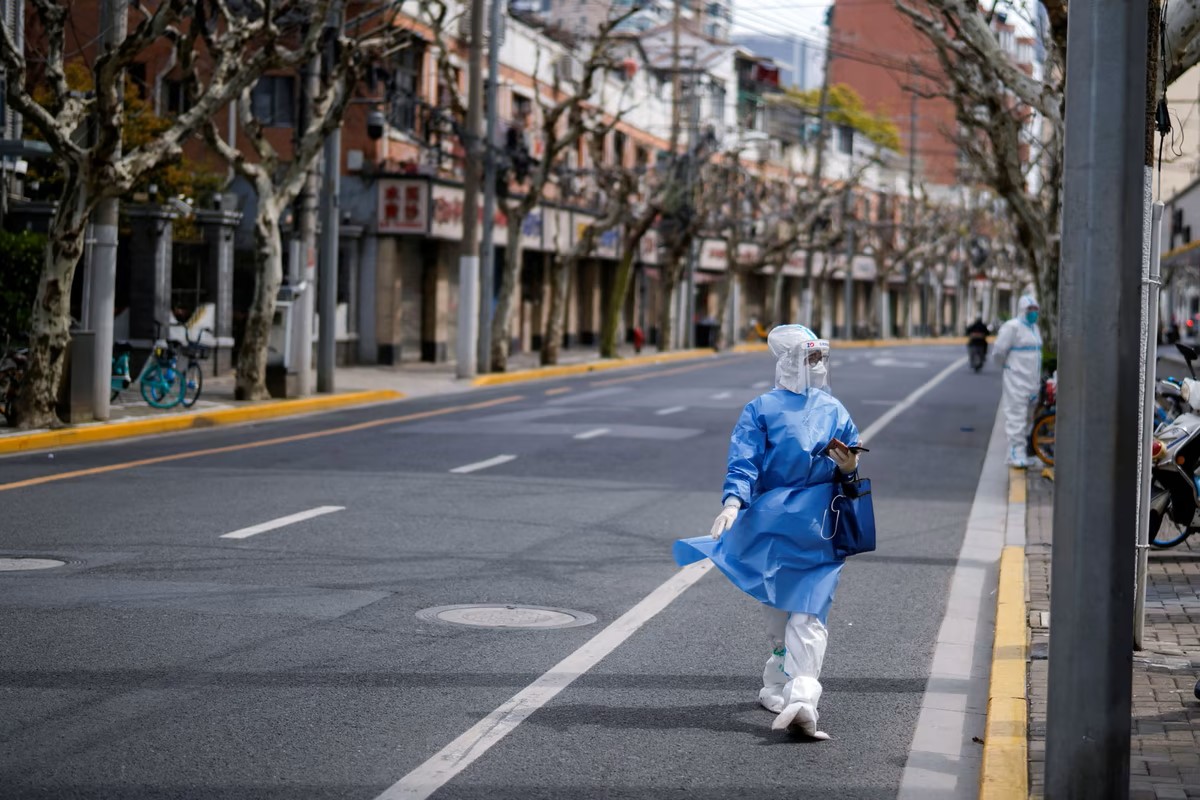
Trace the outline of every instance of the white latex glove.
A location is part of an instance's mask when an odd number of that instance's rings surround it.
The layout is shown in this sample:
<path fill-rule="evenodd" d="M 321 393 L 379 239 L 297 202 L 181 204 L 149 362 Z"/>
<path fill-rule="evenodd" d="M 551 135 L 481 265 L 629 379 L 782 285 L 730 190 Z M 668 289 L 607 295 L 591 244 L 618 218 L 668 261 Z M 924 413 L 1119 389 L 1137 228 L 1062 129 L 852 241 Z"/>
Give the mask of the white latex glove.
<path fill-rule="evenodd" d="M 720 513 L 716 518 L 711 529 L 711 537 L 714 539 L 719 539 L 725 531 L 729 529 L 735 520 L 739 509 L 741 508 L 741 502 L 738 498 L 731 496 L 725 501 L 725 505 Z"/>
<path fill-rule="evenodd" d="M 858 464 L 858 455 L 850 450 L 831 449 L 828 454 L 834 461 L 841 473 L 845 475 L 851 475 L 856 471 Z"/>

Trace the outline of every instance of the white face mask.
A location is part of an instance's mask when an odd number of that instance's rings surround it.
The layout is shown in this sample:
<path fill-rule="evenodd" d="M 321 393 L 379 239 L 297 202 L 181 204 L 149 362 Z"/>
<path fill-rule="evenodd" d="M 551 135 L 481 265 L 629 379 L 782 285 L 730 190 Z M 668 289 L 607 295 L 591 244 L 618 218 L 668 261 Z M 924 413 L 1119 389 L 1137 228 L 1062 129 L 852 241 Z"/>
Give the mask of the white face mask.
<path fill-rule="evenodd" d="M 826 382 L 827 370 L 826 363 L 822 362 L 815 365 L 808 367 L 809 382 L 812 387 L 817 388 L 823 387 Z"/>

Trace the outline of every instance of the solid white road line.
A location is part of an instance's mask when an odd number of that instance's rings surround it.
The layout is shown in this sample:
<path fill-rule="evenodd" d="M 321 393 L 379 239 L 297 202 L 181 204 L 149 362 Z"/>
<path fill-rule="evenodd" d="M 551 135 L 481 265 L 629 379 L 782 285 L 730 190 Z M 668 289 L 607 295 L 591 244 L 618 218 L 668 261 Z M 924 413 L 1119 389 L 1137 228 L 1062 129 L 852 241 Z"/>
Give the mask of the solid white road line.
<path fill-rule="evenodd" d="M 887 411 L 866 429 L 861 432 L 861 437 L 864 443 L 877 434 L 894 419 L 917 402 L 922 397 L 951 375 L 962 368 L 967 362 L 967 358 L 963 357 L 950 364 L 933 378 L 916 390 L 895 406 Z"/>
<path fill-rule="evenodd" d="M 678 413 L 686 410 L 686 406 L 677 406 L 663 409 L 654 412 L 658 415 L 663 416 Z"/>
<path fill-rule="evenodd" d="M 516 459 L 517 455 L 500 455 L 493 458 L 455 468 L 450 470 L 451 473 L 460 474 L 465 474 L 507 463 Z"/>
<path fill-rule="evenodd" d="M 265 532 L 316 517 L 343 510 L 342 506 L 321 506 L 307 511 L 301 512 L 221 535 L 220 538 L 243 539 Z"/>
<path fill-rule="evenodd" d="M 684 567 L 640 602 L 581 647 L 380 795 L 376 800 L 423 800 L 431 795 L 516 728 L 523 721 L 598 663 L 709 571 L 713 566 L 711 561 L 705 560 Z M 908 408 L 965 362 L 965 357 L 944 370 L 867 428 L 862 434 L 863 438 L 876 435 L 904 409 Z"/>
<path fill-rule="evenodd" d="M 410 773 L 379 796 L 378 800 L 416 800 L 427 798 L 516 728 L 523 721 L 597 664 L 713 568 L 712 562 L 706 560 L 688 565 L 582 646 Z"/>
<path fill-rule="evenodd" d="M 585 440 L 595 438 L 610 433 L 610 429 L 606 428 L 598 428 L 575 435 L 574 438 L 580 440 Z"/>

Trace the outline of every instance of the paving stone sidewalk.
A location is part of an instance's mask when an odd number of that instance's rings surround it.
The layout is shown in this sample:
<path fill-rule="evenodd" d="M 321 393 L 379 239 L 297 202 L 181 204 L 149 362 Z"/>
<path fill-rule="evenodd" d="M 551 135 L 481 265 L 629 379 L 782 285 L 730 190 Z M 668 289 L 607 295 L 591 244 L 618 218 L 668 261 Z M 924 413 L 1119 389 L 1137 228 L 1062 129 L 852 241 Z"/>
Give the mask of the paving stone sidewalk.
<path fill-rule="evenodd" d="M 1131 800 L 1200 800 L 1200 701 L 1194 697 L 1194 687 L 1200 675 L 1200 534 L 1167 551 L 1150 551 L 1144 649 L 1133 654 L 1133 710 L 1131 744 Z M 1029 759 L 1030 797 L 1044 797 L 1044 778 L 1048 641 L 1050 620 L 1049 605 L 1053 483 L 1032 469 L 1027 477 L 1027 577 L 1030 637 L 1029 692 Z"/>

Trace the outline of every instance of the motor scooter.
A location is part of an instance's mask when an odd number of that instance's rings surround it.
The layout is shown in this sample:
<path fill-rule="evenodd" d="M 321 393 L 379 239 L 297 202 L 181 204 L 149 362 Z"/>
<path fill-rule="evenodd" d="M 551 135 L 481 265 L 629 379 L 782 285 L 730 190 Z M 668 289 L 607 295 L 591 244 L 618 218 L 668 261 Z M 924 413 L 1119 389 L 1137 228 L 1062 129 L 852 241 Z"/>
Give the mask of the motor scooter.
<path fill-rule="evenodd" d="M 1183 356 L 1192 377 L 1181 380 L 1178 393 L 1184 412 L 1156 427 L 1151 446 L 1151 482 L 1149 536 L 1151 547 L 1168 548 L 1180 544 L 1200 528 L 1200 477 L 1197 473 L 1200 466 L 1200 383 L 1197 379 L 1193 364 L 1200 356 L 1195 349 L 1177 342 L 1176 346 Z"/>

